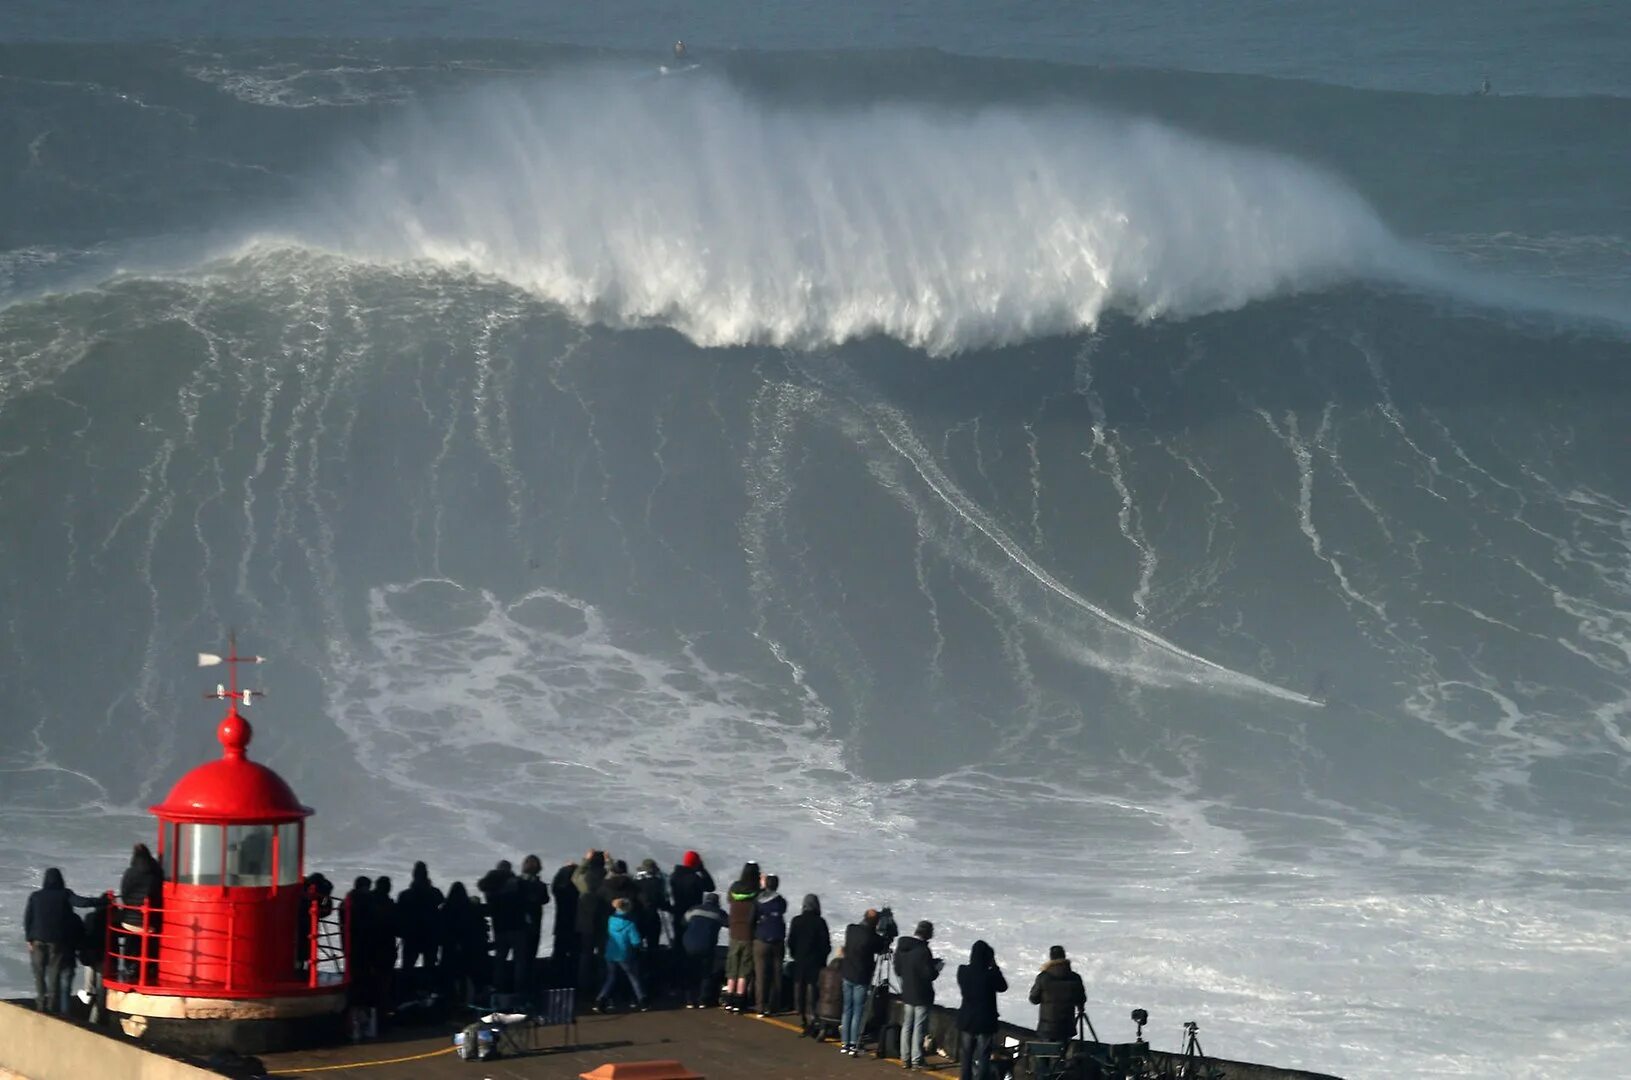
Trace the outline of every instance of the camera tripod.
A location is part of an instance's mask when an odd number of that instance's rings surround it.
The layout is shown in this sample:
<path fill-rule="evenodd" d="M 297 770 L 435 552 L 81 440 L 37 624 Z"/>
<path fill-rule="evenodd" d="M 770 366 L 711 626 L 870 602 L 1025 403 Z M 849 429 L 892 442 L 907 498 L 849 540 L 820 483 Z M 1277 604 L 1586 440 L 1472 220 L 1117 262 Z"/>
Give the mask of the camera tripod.
<path fill-rule="evenodd" d="M 1198 1024 L 1192 1020 L 1184 1022 L 1185 1040 L 1182 1052 L 1182 1061 L 1178 1075 L 1188 1080 L 1210 1076 L 1210 1072 L 1205 1065 L 1205 1056 L 1198 1038 Z"/>
<path fill-rule="evenodd" d="M 1084 1027 L 1086 1033 L 1091 1036 L 1091 1041 L 1095 1043 L 1100 1042 L 1086 1009 L 1083 1005 L 1077 1012 L 1075 1037 L 1077 1041 L 1088 1041 L 1084 1036 Z"/>
<path fill-rule="evenodd" d="M 891 992 L 890 974 L 892 968 L 895 951 L 893 945 L 878 955 L 873 978 L 869 985 L 862 1013 L 861 1027 L 856 1039 L 864 1046 L 867 1032 L 873 1028 L 877 1002 Z M 883 1049 L 884 1023 L 880 1021 L 876 1024 L 879 1055 Z"/>

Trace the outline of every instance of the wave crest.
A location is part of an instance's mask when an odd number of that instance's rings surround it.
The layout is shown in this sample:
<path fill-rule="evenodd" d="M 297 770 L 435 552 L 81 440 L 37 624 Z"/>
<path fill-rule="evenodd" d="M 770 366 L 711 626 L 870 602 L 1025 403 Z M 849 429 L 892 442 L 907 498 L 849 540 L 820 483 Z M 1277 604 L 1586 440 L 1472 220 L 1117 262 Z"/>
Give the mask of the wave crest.
<path fill-rule="evenodd" d="M 599 69 L 519 87 L 495 88 L 420 112 L 346 160 L 326 196 L 296 230 L 300 241 L 368 260 L 429 262 L 498 277 L 534 292 L 582 319 L 620 327 L 667 324 L 702 345 L 768 344 L 817 348 L 879 333 L 938 354 L 1088 329 L 1111 307 L 1145 318 L 1229 309 L 1268 295 L 1386 272 L 1407 259 L 1404 250 L 1359 197 L 1335 180 L 1288 158 L 1208 141 L 1158 125 L 1074 108 L 952 110 L 902 102 L 852 110 L 776 108 L 704 74 L 637 80 Z"/>

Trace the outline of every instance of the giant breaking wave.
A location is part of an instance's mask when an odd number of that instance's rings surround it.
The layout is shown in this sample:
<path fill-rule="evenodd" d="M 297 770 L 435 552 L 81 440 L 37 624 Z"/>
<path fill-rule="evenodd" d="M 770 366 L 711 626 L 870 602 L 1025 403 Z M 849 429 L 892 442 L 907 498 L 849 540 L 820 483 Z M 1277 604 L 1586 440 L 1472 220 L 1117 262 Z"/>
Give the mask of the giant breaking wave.
<path fill-rule="evenodd" d="M 824 346 L 881 333 L 937 355 L 1089 329 L 1112 307 L 1145 318 L 1224 310 L 1275 294 L 1361 277 L 1406 275 L 1421 261 L 1341 182 L 1295 161 L 1080 107 L 951 110 L 918 103 L 881 103 L 863 109 L 777 108 L 707 76 L 638 81 L 609 70 L 475 92 L 414 113 L 367 146 L 357 146 L 294 224 L 257 242 L 294 241 L 369 260 L 420 261 L 512 281 L 586 320 L 617 327 L 668 324 L 701 345 Z"/>

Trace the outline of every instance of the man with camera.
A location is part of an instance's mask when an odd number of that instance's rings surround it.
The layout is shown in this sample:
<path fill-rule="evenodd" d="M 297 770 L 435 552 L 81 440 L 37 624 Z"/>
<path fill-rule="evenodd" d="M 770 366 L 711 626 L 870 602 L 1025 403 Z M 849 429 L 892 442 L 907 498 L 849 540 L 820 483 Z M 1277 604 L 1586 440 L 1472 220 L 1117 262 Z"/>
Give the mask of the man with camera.
<path fill-rule="evenodd" d="M 1073 971 L 1063 946 L 1051 946 L 1048 960 L 1037 975 L 1029 994 L 1030 1003 L 1040 1006 L 1037 1027 L 1037 1040 L 1047 1042 L 1062 1042 L 1070 1040 L 1076 1032 L 1076 1018 L 1087 1002 L 1082 977 Z"/>
<path fill-rule="evenodd" d="M 858 1057 L 866 1021 L 865 1010 L 878 956 L 888 950 L 896 935 L 895 924 L 892 914 L 887 907 L 882 910 L 867 909 L 861 922 L 847 926 L 842 962 L 843 986 L 843 1017 L 841 1027 L 841 1052 Z"/>
<path fill-rule="evenodd" d="M 902 939 L 896 947 L 894 961 L 895 971 L 900 980 L 900 998 L 903 1008 L 903 1022 L 900 1053 L 903 1066 L 908 1069 L 923 1068 L 923 1047 L 934 997 L 934 981 L 941 971 L 943 960 L 933 956 L 927 943 L 932 939 L 934 928 L 930 921 L 921 921 L 917 925 L 913 936 Z"/>

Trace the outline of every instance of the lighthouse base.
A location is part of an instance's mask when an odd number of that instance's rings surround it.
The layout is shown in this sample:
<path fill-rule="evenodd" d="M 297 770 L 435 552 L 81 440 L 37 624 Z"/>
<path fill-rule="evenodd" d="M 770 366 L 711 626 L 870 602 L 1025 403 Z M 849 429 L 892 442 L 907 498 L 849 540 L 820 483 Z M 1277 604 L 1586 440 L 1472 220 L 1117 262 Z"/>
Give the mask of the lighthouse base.
<path fill-rule="evenodd" d="M 257 1054 L 304 1048 L 339 1041 L 342 1035 L 342 1017 L 346 1002 L 344 990 L 255 999 L 228 999 L 191 995 L 165 995 L 108 989 L 106 1006 L 126 1035 L 165 1049 L 196 1053 L 230 1050 L 243 1054 Z"/>

